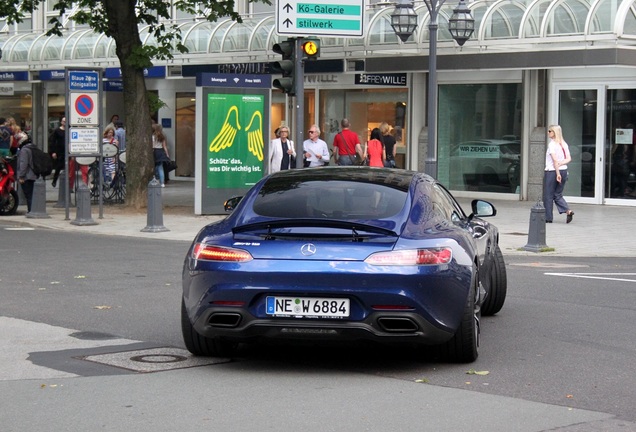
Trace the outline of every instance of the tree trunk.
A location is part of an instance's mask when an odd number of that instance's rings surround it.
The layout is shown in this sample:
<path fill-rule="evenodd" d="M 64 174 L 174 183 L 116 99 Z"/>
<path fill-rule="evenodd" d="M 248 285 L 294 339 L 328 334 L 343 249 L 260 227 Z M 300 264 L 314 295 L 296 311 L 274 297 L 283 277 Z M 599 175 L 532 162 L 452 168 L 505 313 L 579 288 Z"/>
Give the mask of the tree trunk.
<path fill-rule="evenodd" d="M 119 59 L 122 75 L 124 99 L 124 121 L 126 128 L 126 205 L 139 209 L 147 206 L 147 184 L 152 179 L 154 168 L 154 163 L 151 140 L 152 128 L 144 74 L 144 68 L 151 65 L 133 64 L 134 55 L 142 46 L 135 14 L 135 8 L 136 0 L 103 0 L 105 12 L 108 17 L 110 33 L 116 43 L 116 53 Z"/>

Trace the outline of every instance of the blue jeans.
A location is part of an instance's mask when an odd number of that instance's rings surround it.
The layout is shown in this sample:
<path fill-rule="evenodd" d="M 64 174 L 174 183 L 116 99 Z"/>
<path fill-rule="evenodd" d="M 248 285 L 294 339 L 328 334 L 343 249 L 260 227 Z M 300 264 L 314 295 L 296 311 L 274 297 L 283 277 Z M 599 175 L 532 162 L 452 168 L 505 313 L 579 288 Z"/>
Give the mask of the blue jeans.
<path fill-rule="evenodd" d="M 162 162 L 158 162 L 160 163 L 155 163 L 155 176 L 159 181 L 161 185 L 165 185 L 165 176 Z"/>
<path fill-rule="evenodd" d="M 557 182 L 556 177 L 556 171 L 545 171 L 544 176 L 544 193 L 545 221 L 553 221 L 553 206 L 555 203 L 560 214 L 566 213 L 569 209 L 568 204 L 563 197 L 563 192 L 568 176 L 567 170 L 560 170 L 561 178 L 561 183 Z"/>
<path fill-rule="evenodd" d="M 340 155 L 338 161 L 338 165 L 343 166 L 350 166 L 354 164 L 355 157 L 352 155 Z"/>

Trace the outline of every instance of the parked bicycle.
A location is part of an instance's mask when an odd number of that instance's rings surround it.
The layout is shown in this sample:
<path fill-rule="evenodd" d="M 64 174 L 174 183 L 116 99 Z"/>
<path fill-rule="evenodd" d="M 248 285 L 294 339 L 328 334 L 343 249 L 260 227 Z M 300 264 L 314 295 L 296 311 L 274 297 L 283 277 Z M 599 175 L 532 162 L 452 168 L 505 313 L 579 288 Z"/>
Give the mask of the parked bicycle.
<path fill-rule="evenodd" d="M 116 157 L 116 165 L 114 173 L 114 177 L 110 177 L 110 173 L 100 172 L 99 158 L 93 157 L 89 157 L 77 158 L 78 164 L 89 165 L 88 178 L 91 197 L 94 202 L 99 200 L 100 192 L 100 177 L 102 181 L 101 193 L 103 201 L 109 203 L 124 203 L 126 195 L 126 176 L 125 172 L 126 158 L 126 151 L 118 152 L 116 146 L 111 146 L 115 149 L 108 148 L 106 143 L 103 150 L 104 157 Z"/>

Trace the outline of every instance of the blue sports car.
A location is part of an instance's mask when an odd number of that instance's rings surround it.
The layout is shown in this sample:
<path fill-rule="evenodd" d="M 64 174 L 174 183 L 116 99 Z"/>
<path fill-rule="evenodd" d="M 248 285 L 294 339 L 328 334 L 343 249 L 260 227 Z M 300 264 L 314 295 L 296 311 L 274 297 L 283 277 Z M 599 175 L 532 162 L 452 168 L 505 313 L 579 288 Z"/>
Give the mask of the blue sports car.
<path fill-rule="evenodd" d="M 370 341 L 434 346 L 447 361 L 470 362 L 478 357 L 481 315 L 491 315 L 499 312 L 505 301 L 507 286 L 505 265 L 498 243 L 498 229 L 480 218 L 497 214 L 494 206 L 486 201 L 473 200 L 471 214 L 467 215 L 448 191 L 434 179 L 422 173 L 403 170 L 362 167 L 326 167 L 311 169 L 283 171 L 263 178 L 244 196 L 228 200 L 225 207 L 233 212 L 224 220 L 207 225 L 197 235 L 187 253 L 183 269 L 182 330 L 186 348 L 196 356 L 230 355 L 238 343 L 270 338 L 281 338 L 302 341 Z"/>

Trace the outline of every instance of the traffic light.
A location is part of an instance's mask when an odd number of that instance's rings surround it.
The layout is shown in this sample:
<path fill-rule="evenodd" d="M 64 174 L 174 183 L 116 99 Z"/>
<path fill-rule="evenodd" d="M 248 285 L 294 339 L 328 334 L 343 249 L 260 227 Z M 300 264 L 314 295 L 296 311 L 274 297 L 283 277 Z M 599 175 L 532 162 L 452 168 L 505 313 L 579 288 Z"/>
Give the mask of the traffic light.
<path fill-rule="evenodd" d="M 270 63 L 270 67 L 274 73 L 281 73 L 283 77 L 273 80 L 273 86 L 281 90 L 290 96 L 295 96 L 295 66 L 296 58 L 295 45 L 296 41 L 292 38 L 288 38 L 287 40 L 273 45 L 273 51 L 278 54 L 282 55 L 282 60 Z"/>
<path fill-rule="evenodd" d="M 316 60 L 320 55 L 320 40 L 316 38 L 305 38 L 305 39 L 302 45 L 303 58 L 309 60 Z"/>

